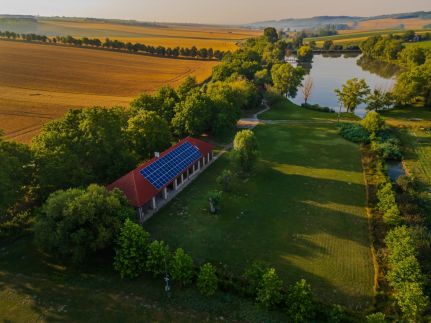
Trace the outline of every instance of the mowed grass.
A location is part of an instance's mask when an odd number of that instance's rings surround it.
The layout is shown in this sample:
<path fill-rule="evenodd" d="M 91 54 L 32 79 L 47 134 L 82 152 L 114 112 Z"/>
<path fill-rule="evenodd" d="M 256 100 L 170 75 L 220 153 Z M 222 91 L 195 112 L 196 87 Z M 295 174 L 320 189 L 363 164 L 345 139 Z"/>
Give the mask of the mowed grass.
<path fill-rule="evenodd" d="M 178 86 L 188 75 L 195 75 L 200 83 L 210 76 L 213 68 L 218 62 L 161 58 L 105 51 L 14 42 L 0 41 L 0 89 L 2 96 L 0 103 L 0 126 L 5 132 L 6 137 L 19 141 L 28 142 L 39 130 L 42 125 L 48 121 L 60 117 L 70 108 L 79 108 L 97 105 L 102 106 L 127 105 L 136 96 L 143 92 L 152 92 L 164 85 Z"/>
<path fill-rule="evenodd" d="M 239 275 L 253 260 L 263 260 L 275 267 L 288 285 L 301 278 L 307 279 L 311 284 L 315 293 L 322 301 L 339 303 L 353 308 L 370 306 L 373 295 L 373 271 L 368 236 L 368 224 L 365 209 L 365 191 L 359 147 L 340 138 L 334 124 L 311 124 L 274 124 L 260 125 L 255 129 L 260 149 L 260 157 L 255 171 L 248 180 L 237 182 L 232 193 L 225 193 L 218 216 L 209 215 L 206 194 L 216 187 L 216 177 L 229 166 L 228 156 L 224 155 L 217 161 L 167 206 L 144 225 L 154 238 L 165 240 L 173 247 L 181 247 L 192 254 L 198 262 L 208 261 L 225 264 Z"/>

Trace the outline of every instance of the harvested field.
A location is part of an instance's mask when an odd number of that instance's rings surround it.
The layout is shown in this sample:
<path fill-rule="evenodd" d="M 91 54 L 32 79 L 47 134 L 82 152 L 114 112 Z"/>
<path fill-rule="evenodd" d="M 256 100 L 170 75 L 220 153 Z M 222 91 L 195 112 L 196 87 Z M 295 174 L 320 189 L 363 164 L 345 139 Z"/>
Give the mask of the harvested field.
<path fill-rule="evenodd" d="M 431 24 L 431 19 L 422 19 L 418 18 L 400 19 L 388 18 L 386 19 L 380 19 L 361 21 L 354 27 L 355 29 L 364 30 L 382 29 L 389 28 L 399 28 L 403 25 L 405 30 L 411 29 L 422 29 L 426 25 Z"/>
<path fill-rule="evenodd" d="M 0 102 L 0 127 L 5 133 L 6 137 L 23 142 L 28 142 L 38 131 L 43 124 L 50 120 L 60 117 L 69 109 L 75 107 L 127 105 L 133 97 L 142 92 L 151 92 L 166 84 L 177 86 L 187 75 L 195 75 L 199 81 L 203 81 L 210 76 L 212 68 L 217 62 L 161 58 L 105 51 L 16 42 L 0 41 L 0 90 L 2 94 Z"/>

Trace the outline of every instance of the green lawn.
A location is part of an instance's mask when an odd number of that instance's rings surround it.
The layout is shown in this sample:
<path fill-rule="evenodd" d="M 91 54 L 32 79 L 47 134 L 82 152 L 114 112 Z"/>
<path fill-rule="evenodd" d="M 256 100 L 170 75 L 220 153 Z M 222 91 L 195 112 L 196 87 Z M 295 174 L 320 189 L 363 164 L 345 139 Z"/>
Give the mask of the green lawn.
<path fill-rule="evenodd" d="M 431 41 L 424 41 L 422 42 L 411 43 L 407 43 L 404 45 L 411 46 L 417 46 L 429 49 L 431 49 Z"/>
<path fill-rule="evenodd" d="M 274 105 L 271 109 L 264 113 L 258 116 L 261 120 L 282 120 L 307 121 L 326 121 L 331 120 L 335 121 L 337 118 L 337 113 L 327 113 L 303 108 L 288 100 L 281 100 Z M 355 120 L 359 118 L 352 114 L 342 113 L 341 115 L 343 119 L 350 119 Z"/>
<path fill-rule="evenodd" d="M 89 263 L 87 267 L 77 270 L 63 265 L 56 260 L 38 252 L 31 236 L 10 242 L 0 241 L 0 321 L 5 323 L 10 322 L 175 322 L 215 322 L 219 321 L 278 322 L 287 321 L 283 313 L 269 312 L 255 305 L 253 301 L 220 292 L 210 298 L 203 297 L 195 288 L 182 290 L 174 285 L 170 299 L 164 293 L 164 283 L 162 278 L 145 277 L 133 281 L 123 280 L 112 270 L 111 255 L 101 255 Z"/>
<path fill-rule="evenodd" d="M 261 156 L 254 174 L 246 181 L 237 183 L 234 192 L 225 194 L 220 214 L 214 217 L 207 212 L 206 192 L 216 187 L 215 178 L 228 164 L 227 156 L 222 157 L 185 190 L 168 206 L 146 223 L 145 227 L 156 238 L 165 240 L 173 247 L 182 247 L 193 255 L 196 260 L 226 264 L 239 274 L 252 260 L 260 259 L 274 265 L 286 282 L 291 283 L 303 277 L 311 283 L 315 292 L 323 301 L 340 303 L 352 307 L 370 305 L 373 292 L 373 270 L 368 235 L 368 226 L 365 211 L 365 189 L 358 146 L 339 138 L 334 124 L 310 124 L 306 125 L 272 124 L 258 126 L 255 130 L 259 143 Z"/>

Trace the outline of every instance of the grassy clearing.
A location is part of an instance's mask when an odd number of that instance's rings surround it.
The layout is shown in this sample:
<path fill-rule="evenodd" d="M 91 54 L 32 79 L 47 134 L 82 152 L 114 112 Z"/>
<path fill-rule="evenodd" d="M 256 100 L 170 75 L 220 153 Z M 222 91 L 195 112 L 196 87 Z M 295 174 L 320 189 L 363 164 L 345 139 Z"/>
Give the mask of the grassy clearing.
<path fill-rule="evenodd" d="M 96 105 L 104 106 L 127 105 L 130 100 L 141 92 L 151 92 L 166 84 L 177 86 L 187 75 L 195 75 L 200 82 L 211 76 L 212 69 L 218 62 L 213 62 L 162 58 L 86 49 L 62 47 L 14 42 L 0 41 L 0 88 L 2 95 L 0 102 L 0 127 L 4 129 L 6 137 L 27 143 L 38 131 L 45 122 L 60 117 L 70 108 L 85 107 Z"/>
<path fill-rule="evenodd" d="M 368 237 L 368 226 L 365 211 L 365 190 L 358 146 L 339 138 L 335 125 L 311 124 L 307 125 L 272 124 L 258 126 L 255 130 L 259 142 L 261 155 L 255 172 L 248 181 L 237 183 L 233 192 L 226 194 L 222 203 L 220 215 L 212 216 L 207 212 L 206 192 L 216 187 L 215 178 L 229 164 L 227 155 L 222 157 L 169 205 L 149 221 L 145 226 L 154 237 L 165 240 L 173 247 L 182 247 L 191 253 L 197 261 L 223 262 L 239 274 L 252 260 L 261 259 L 275 266 L 287 283 L 291 283 L 303 277 L 311 283 L 316 294 L 324 301 L 339 303 L 352 307 L 364 307 L 371 303 L 373 291 L 373 272 Z"/>
<path fill-rule="evenodd" d="M 79 270 L 68 267 L 37 251 L 31 236 L 12 242 L 1 241 L 0 258 L 0 318 L 5 322 L 135 322 L 139 321 L 152 322 L 216 322 L 221 321 L 276 322 L 287 321 L 283 314 L 267 312 L 254 305 L 252 301 L 219 292 L 212 298 L 203 297 L 194 289 L 180 289 L 174 286 L 172 292 L 172 296 L 169 300 L 164 293 L 164 280 L 145 277 L 134 281 L 122 280 L 112 270 L 111 255 L 102 254 L 85 268 Z"/>
<path fill-rule="evenodd" d="M 416 46 L 428 49 L 431 49 L 431 41 L 424 41 L 422 42 L 411 43 L 407 43 L 404 45 L 409 46 Z"/>
<path fill-rule="evenodd" d="M 335 121 L 337 118 L 337 113 L 326 113 L 302 108 L 294 103 L 288 100 L 282 100 L 276 104 L 269 110 L 258 117 L 263 120 L 280 120 L 303 121 Z M 350 120 L 356 120 L 357 118 L 355 115 L 344 113 L 341 114 L 343 120 L 349 119 Z"/>

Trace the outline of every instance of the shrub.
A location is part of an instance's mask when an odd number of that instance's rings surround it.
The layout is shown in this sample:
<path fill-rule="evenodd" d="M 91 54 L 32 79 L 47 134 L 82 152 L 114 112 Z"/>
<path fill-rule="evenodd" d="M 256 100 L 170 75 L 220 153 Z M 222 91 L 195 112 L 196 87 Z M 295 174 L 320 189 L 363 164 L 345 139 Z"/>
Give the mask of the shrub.
<path fill-rule="evenodd" d="M 328 322 L 335 323 L 340 323 L 345 321 L 346 317 L 345 310 L 341 305 L 335 304 L 333 304 L 328 314 Z"/>
<path fill-rule="evenodd" d="M 307 322 L 314 318 L 315 305 L 313 300 L 313 296 L 310 285 L 303 279 L 295 283 L 290 289 L 288 293 L 287 300 L 288 314 L 291 320 L 296 323 Z"/>
<path fill-rule="evenodd" d="M 268 265 L 260 261 L 255 261 L 248 267 L 244 274 L 244 276 L 247 281 L 248 286 L 248 290 L 251 294 L 255 295 L 260 284 L 262 280 L 263 275 L 267 272 L 269 268 Z"/>
<path fill-rule="evenodd" d="M 377 313 L 370 314 L 366 316 L 366 322 L 369 323 L 384 323 L 388 322 L 386 320 L 385 314 L 379 312 Z"/>
<path fill-rule="evenodd" d="M 207 196 L 209 204 L 209 209 L 210 213 L 214 214 L 217 213 L 220 209 L 220 205 L 222 197 L 222 192 L 217 190 L 213 190 L 209 192 Z"/>
<path fill-rule="evenodd" d="M 217 184 L 221 187 L 223 191 L 227 192 L 231 191 L 232 187 L 233 179 L 233 175 L 231 171 L 229 170 L 224 170 L 217 178 L 216 180 Z"/>
<path fill-rule="evenodd" d="M 167 265 L 169 264 L 171 256 L 169 252 L 169 246 L 163 241 L 158 241 L 156 240 L 151 243 L 148 248 L 147 258 L 146 265 L 146 270 L 150 272 L 155 276 L 161 275 L 167 271 Z"/>
<path fill-rule="evenodd" d="M 253 169 L 258 157 L 258 148 L 256 136 L 254 134 L 251 130 L 242 130 L 237 133 L 234 139 L 233 148 L 233 158 L 235 165 L 239 172 L 246 173 L 250 172 Z"/>
<path fill-rule="evenodd" d="M 367 130 L 365 128 L 358 124 L 352 123 L 342 123 L 339 130 L 340 135 L 344 138 L 350 141 L 357 143 L 361 143 L 365 144 L 369 142 L 369 134 Z"/>
<path fill-rule="evenodd" d="M 135 278 L 141 274 L 145 270 L 146 256 L 150 235 L 138 224 L 132 222 L 131 220 L 127 219 L 122 228 L 115 249 L 114 267 L 120 274 L 122 279 L 123 277 L 131 278 Z"/>
<path fill-rule="evenodd" d="M 428 297 L 423 293 L 422 284 L 415 282 L 408 282 L 401 285 L 395 294 L 395 297 L 404 317 L 410 321 L 416 322 L 421 315 L 427 307 L 429 303 Z"/>
<path fill-rule="evenodd" d="M 402 155 L 399 144 L 398 140 L 397 140 L 393 138 L 385 140 L 380 139 L 372 142 L 371 149 L 384 159 L 387 160 L 398 160 L 402 159 Z"/>
<path fill-rule="evenodd" d="M 396 197 L 394 192 L 393 191 L 391 182 L 387 182 L 379 188 L 377 192 L 377 196 L 378 200 L 377 208 L 382 212 L 385 212 L 390 209 L 394 206 L 396 206 Z"/>
<path fill-rule="evenodd" d="M 218 285 L 218 280 L 215 269 L 210 263 L 206 263 L 201 267 L 197 280 L 197 285 L 199 290 L 202 294 L 206 296 L 210 296 L 214 295 L 217 289 Z"/>
<path fill-rule="evenodd" d="M 385 212 L 383 216 L 383 219 L 386 224 L 393 225 L 399 225 L 402 221 L 402 220 L 398 206 L 395 204 L 387 210 Z"/>
<path fill-rule="evenodd" d="M 380 115 L 380 114 L 374 111 L 369 111 L 371 112 L 368 112 L 364 119 L 361 120 L 360 124 L 367 130 L 371 133 L 376 133 L 384 128 L 385 124 L 385 122 L 381 116 Z"/>
<path fill-rule="evenodd" d="M 264 274 L 257 290 L 257 295 L 256 299 L 258 303 L 268 308 L 272 308 L 280 303 L 282 299 L 282 294 L 281 292 L 283 283 L 277 274 L 275 268 L 269 268 Z"/>
<path fill-rule="evenodd" d="M 183 286 L 190 284 L 193 278 L 193 260 L 190 255 L 186 254 L 182 248 L 178 248 L 172 258 L 170 268 L 170 272 L 172 276 L 173 280 L 179 282 Z"/>
<path fill-rule="evenodd" d="M 415 256 L 410 256 L 403 259 L 396 263 L 392 264 L 391 269 L 387 273 L 386 277 L 390 284 L 393 288 L 397 288 L 404 283 L 408 282 L 412 282 L 423 283 L 424 279 L 419 263 Z"/>

